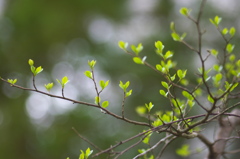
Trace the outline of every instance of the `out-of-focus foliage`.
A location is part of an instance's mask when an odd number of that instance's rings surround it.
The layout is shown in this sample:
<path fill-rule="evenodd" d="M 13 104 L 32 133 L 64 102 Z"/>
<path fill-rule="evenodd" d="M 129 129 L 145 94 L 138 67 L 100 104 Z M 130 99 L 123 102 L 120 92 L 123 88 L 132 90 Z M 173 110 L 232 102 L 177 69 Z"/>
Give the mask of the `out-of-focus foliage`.
<path fill-rule="evenodd" d="M 166 44 L 166 50 L 170 49 L 175 53 L 175 57 L 180 59 L 176 61 L 186 61 L 186 55 L 190 59 L 186 62 L 177 64 L 184 67 L 195 64 L 193 54 L 172 40 L 169 28 L 169 23 L 174 20 L 176 25 L 183 28 L 189 27 L 194 24 L 183 23 L 179 20 L 178 9 L 185 6 L 186 0 L 181 3 L 177 0 L 161 1 L 128 0 L 115 1 L 109 0 L 104 1 L 92 0 L 86 1 L 74 0 L 48 0 L 36 1 L 26 0 L 6 1 L 4 11 L 0 20 L 0 76 L 14 79 L 18 79 L 17 83 L 31 87 L 28 82 L 30 78 L 29 66 L 26 64 L 29 58 L 34 59 L 36 66 L 42 65 L 45 72 L 37 82 L 43 85 L 51 81 L 67 76 L 70 82 L 66 86 L 66 95 L 81 100 L 94 101 L 93 87 L 84 77 L 83 72 L 88 61 L 93 59 L 97 60 L 100 67 L 99 72 L 111 78 L 111 87 L 115 94 L 105 94 L 107 98 L 111 98 L 110 103 L 115 106 L 114 111 L 119 111 L 121 104 L 117 94 L 121 92 L 118 87 L 120 79 L 124 83 L 129 80 L 134 91 L 128 99 L 125 112 L 129 112 L 125 115 L 135 119 L 139 117 L 134 110 L 143 103 L 155 102 L 153 109 L 161 106 L 164 112 L 166 99 L 154 96 L 160 89 L 151 84 L 162 80 L 146 68 L 135 64 L 132 60 L 122 54 L 117 45 L 117 41 L 122 40 L 137 44 L 141 42 L 145 44 L 143 51 L 138 44 L 133 49 L 147 55 L 152 49 L 154 41 L 161 40 Z M 71 157 L 70 159 L 79 157 L 79 150 L 91 146 L 81 140 L 71 128 L 75 127 L 80 133 L 100 147 L 104 148 L 118 141 L 125 139 L 134 134 L 133 127 L 128 124 L 105 115 L 96 109 L 52 99 L 31 93 L 26 93 L 20 90 L 16 90 L 5 84 L 1 83 L 0 100 L 0 158 L 50 159 Z M 217 8 L 210 0 L 204 12 L 204 17 L 214 17 L 216 10 L 226 23 L 231 23 L 231 26 L 237 26 L 238 22 L 235 18 L 238 14 L 237 10 L 230 14 Z M 221 49 L 221 43 L 214 41 L 220 37 L 211 37 L 207 34 L 206 43 L 210 43 Z M 189 29 L 188 35 L 185 40 L 194 40 L 194 30 Z M 188 4 L 194 9 L 200 6 L 197 0 Z M 61 86 L 58 90 L 56 85 L 50 90 L 61 94 Z M 165 153 L 168 158 L 174 157 L 173 153 Z M 157 63 L 156 59 L 149 57 L 149 61 Z M 135 132 L 142 131 L 134 126 Z M 213 28 L 206 28 L 210 34 Z M 77 85 L 70 84 L 75 82 Z"/>

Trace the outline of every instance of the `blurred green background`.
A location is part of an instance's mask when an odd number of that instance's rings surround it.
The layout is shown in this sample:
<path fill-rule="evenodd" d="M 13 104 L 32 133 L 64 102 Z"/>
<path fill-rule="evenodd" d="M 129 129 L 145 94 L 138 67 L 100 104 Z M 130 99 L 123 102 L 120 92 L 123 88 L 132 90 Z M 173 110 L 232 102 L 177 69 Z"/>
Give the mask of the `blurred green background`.
<path fill-rule="evenodd" d="M 102 93 L 102 99 L 110 101 L 109 109 L 117 114 L 121 114 L 121 107 L 122 93 L 118 86 L 119 81 L 130 81 L 133 94 L 126 102 L 126 115 L 129 119 L 146 121 L 135 113 L 135 107 L 151 101 L 155 104 L 155 110 L 169 110 L 167 101 L 160 96 L 158 92 L 161 87 L 160 82 L 162 78 L 147 68 L 134 64 L 131 58 L 118 48 L 118 41 L 123 40 L 135 45 L 141 42 L 144 47 L 142 55 L 146 55 L 149 62 L 154 65 L 160 61 L 155 54 L 154 42 L 160 40 L 165 44 L 165 51 L 170 49 L 175 52 L 174 60 L 178 62 L 178 67 L 185 69 L 191 67 L 189 79 L 194 78 L 194 72 L 198 66 L 198 62 L 193 53 L 184 46 L 172 40 L 169 27 L 170 21 L 175 21 L 178 32 L 188 32 L 186 40 L 194 46 L 197 36 L 194 24 L 178 13 L 180 7 L 191 7 L 193 17 L 197 14 L 200 4 L 200 0 L 124 0 L 119 1 L 107 0 L 43 0 L 39 1 L 27 0 L 0 0 L 0 76 L 4 78 L 18 78 L 17 84 L 27 87 L 32 87 L 31 80 L 31 73 L 27 61 L 32 58 L 35 62 L 35 66 L 40 66 L 44 67 L 44 72 L 37 76 L 36 84 L 40 90 L 44 90 L 44 85 L 68 75 L 70 82 L 66 87 L 65 96 L 70 98 L 93 103 L 95 95 L 93 83 L 83 75 L 84 71 L 89 70 L 87 60 L 97 60 L 96 71 L 96 80 L 110 80 L 110 86 Z M 6 83 L 0 82 L 0 159 L 64 159 L 68 156 L 72 159 L 78 158 L 79 152 L 91 146 L 80 138 L 72 129 L 73 126 L 78 132 L 103 149 L 113 145 L 118 141 L 126 139 L 141 131 L 143 127 L 131 125 L 115 119 L 102 113 L 95 108 L 74 104 L 58 99 L 54 99 L 31 92 L 27 92 L 10 87 Z M 210 24 L 209 19 L 217 15 L 223 17 L 223 22 L 226 27 L 234 26 L 239 29 L 238 10 L 239 5 L 237 1 L 219 2 L 215 0 L 209 0 L 204 10 L 202 28 L 208 30 L 204 40 L 205 50 L 210 48 L 223 49 L 224 42 L 214 27 Z M 199 147 L 203 146 L 197 139 L 193 142 L 177 139 L 164 154 L 164 158 L 181 158 L 172 153 L 184 143 L 189 143 Z M 121 158 L 131 158 L 138 153 L 137 148 L 127 153 Z M 60 95 L 61 87 L 56 83 L 52 93 Z M 201 158 L 201 153 L 194 156 Z M 236 37 L 233 41 L 237 41 L 240 37 Z M 147 148 L 144 144 L 139 148 Z M 130 145 L 124 145 L 120 150 Z M 162 136 L 155 136 L 156 140 Z M 107 158 L 103 154 L 100 158 Z"/>

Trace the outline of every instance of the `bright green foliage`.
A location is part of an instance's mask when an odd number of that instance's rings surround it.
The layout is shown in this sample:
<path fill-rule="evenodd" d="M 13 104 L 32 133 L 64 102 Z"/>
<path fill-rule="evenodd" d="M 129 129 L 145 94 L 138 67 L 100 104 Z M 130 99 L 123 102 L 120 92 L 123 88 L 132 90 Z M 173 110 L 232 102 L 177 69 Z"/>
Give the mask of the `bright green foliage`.
<path fill-rule="evenodd" d="M 154 105 L 153 105 L 151 101 L 149 104 L 145 104 L 146 108 L 147 108 L 148 112 L 150 112 Z"/>
<path fill-rule="evenodd" d="M 229 84 L 229 82 L 227 81 L 225 81 L 225 89 L 228 90 L 231 92 L 238 86 L 238 83 L 233 84 Z M 231 90 L 229 90 L 229 89 L 230 89 Z"/>
<path fill-rule="evenodd" d="M 136 55 L 137 57 L 138 55 L 143 49 L 143 47 L 141 43 L 139 43 L 137 47 L 135 45 L 131 45 L 132 52 L 133 51 Z"/>
<path fill-rule="evenodd" d="M 125 97 L 127 97 L 131 95 L 132 93 L 132 89 L 128 91 L 127 90 Z"/>
<path fill-rule="evenodd" d="M 173 22 L 170 23 L 170 29 L 173 31 L 171 32 L 175 32 L 175 23 Z"/>
<path fill-rule="evenodd" d="M 218 72 L 221 72 L 223 68 L 223 66 L 221 65 L 215 64 L 213 67 L 214 70 Z"/>
<path fill-rule="evenodd" d="M 231 27 L 229 33 L 231 36 L 232 37 L 235 35 L 236 29 L 233 27 Z"/>
<path fill-rule="evenodd" d="M 15 80 L 11 79 L 6 80 L 11 84 L 15 84 L 17 81 L 17 79 L 13 79 Z"/>
<path fill-rule="evenodd" d="M 53 84 L 54 83 L 47 83 L 49 84 L 45 84 L 45 88 L 46 88 L 48 92 L 50 92 L 51 88 L 52 90 Z"/>
<path fill-rule="evenodd" d="M 91 149 L 89 147 L 84 154 L 84 151 L 80 150 L 81 154 L 80 153 L 79 159 L 88 159 L 88 157 L 92 154 L 93 150 L 89 150 Z"/>
<path fill-rule="evenodd" d="M 229 43 L 229 45 L 228 43 L 226 49 L 228 53 L 231 53 L 233 50 L 235 46 Z"/>
<path fill-rule="evenodd" d="M 163 87 L 166 87 L 164 88 L 169 89 L 169 86 L 167 82 L 163 81 L 161 83 Z"/>
<path fill-rule="evenodd" d="M 28 62 L 30 66 L 33 66 L 34 65 L 34 61 L 31 59 L 30 58 Z"/>
<path fill-rule="evenodd" d="M 96 63 L 96 61 L 94 60 L 90 61 L 88 61 L 88 64 L 91 69 L 92 70 L 93 70 Z"/>
<path fill-rule="evenodd" d="M 136 108 L 136 112 L 140 115 L 146 114 L 147 110 L 148 109 L 144 106 L 139 106 Z"/>
<path fill-rule="evenodd" d="M 164 48 L 164 46 L 161 41 L 156 41 L 155 44 L 156 49 L 157 47 L 156 53 L 159 55 L 161 55 Z"/>
<path fill-rule="evenodd" d="M 182 95 L 188 99 L 189 100 L 194 100 L 193 96 L 189 93 L 186 91 L 182 91 Z"/>
<path fill-rule="evenodd" d="M 234 62 L 236 58 L 237 57 L 233 54 L 229 56 L 229 60 L 230 62 Z"/>
<path fill-rule="evenodd" d="M 99 104 L 101 102 L 101 98 L 98 96 L 96 96 L 95 99 L 95 104 Z"/>
<path fill-rule="evenodd" d="M 229 29 L 225 28 L 222 30 L 222 34 L 225 35 L 228 33 L 228 30 Z"/>
<path fill-rule="evenodd" d="M 189 16 L 189 15 L 191 11 L 192 10 L 184 7 L 182 8 L 181 8 L 179 12 L 183 15 L 185 16 Z"/>
<path fill-rule="evenodd" d="M 216 57 L 217 57 L 218 53 L 218 51 L 214 49 L 210 50 L 211 54 Z"/>
<path fill-rule="evenodd" d="M 86 77 L 91 78 L 89 79 L 93 79 L 93 76 L 91 71 L 85 71 L 84 73 Z"/>
<path fill-rule="evenodd" d="M 58 79 L 56 79 L 59 84 L 61 84 L 62 88 L 66 87 L 65 86 L 69 81 L 67 76 L 64 76 L 61 81 Z"/>
<path fill-rule="evenodd" d="M 182 147 L 176 150 L 176 152 L 179 156 L 186 157 L 190 155 L 189 146 L 190 145 L 185 145 L 187 144 L 183 145 L 182 146 Z"/>
<path fill-rule="evenodd" d="M 184 71 L 179 69 L 177 72 L 177 74 L 180 80 L 184 78 L 185 78 L 187 71 L 187 70 Z"/>
<path fill-rule="evenodd" d="M 143 60 L 139 57 L 133 57 L 133 61 L 137 64 L 144 64 L 144 60 Z"/>
<path fill-rule="evenodd" d="M 125 51 L 126 51 L 127 47 L 128 47 L 128 43 L 127 42 L 119 41 L 118 46 Z"/>
<path fill-rule="evenodd" d="M 120 88 L 124 90 L 125 93 L 130 84 L 130 82 L 128 80 L 124 85 L 122 81 L 120 81 L 119 86 Z"/>
<path fill-rule="evenodd" d="M 209 94 L 207 98 L 210 103 L 214 103 L 214 100 Z"/>
<path fill-rule="evenodd" d="M 218 26 L 220 23 L 222 19 L 221 17 L 217 16 L 215 16 L 214 20 L 212 19 L 210 19 L 210 22 L 217 27 L 218 27 Z"/>
<path fill-rule="evenodd" d="M 147 135 L 143 140 L 142 142 L 148 145 L 149 145 L 150 138 L 152 134 L 152 132 L 149 132 L 145 135 Z"/>
<path fill-rule="evenodd" d="M 219 87 L 222 79 L 222 74 L 221 73 L 217 73 L 216 75 L 212 77 L 213 82 L 215 86 L 215 87 Z"/>
<path fill-rule="evenodd" d="M 109 80 L 105 82 L 106 81 L 101 80 L 100 79 L 99 84 L 102 90 L 108 86 L 109 82 Z"/>
<path fill-rule="evenodd" d="M 106 101 L 102 102 L 102 107 L 105 108 L 109 106 L 109 101 Z"/>
<path fill-rule="evenodd" d="M 168 92 L 163 91 L 165 90 L 160 90 L 159 93 L 163 96 L 167 98 Z"/>

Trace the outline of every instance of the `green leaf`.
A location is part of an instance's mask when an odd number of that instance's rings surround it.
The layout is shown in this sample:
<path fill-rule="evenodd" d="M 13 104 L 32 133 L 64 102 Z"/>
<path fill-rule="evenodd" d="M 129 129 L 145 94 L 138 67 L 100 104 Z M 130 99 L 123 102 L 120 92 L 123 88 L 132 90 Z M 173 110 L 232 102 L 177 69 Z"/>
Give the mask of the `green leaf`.
<path fill-rule="evenodd" d="M 147 108 L 144 106 L 139 106 L 136 108 L 136 112 L 140 115 L 142 115 L 146 113 Z"/>
<path fill-rule="evenodd" d="M 224 35 L 226 35 L 228 33 L 228 29 L 226 28 L 225 28 L 220 32 Z"/>
<path fill-rule="evenodd" d="M 222 65 L 218 66 L 220 65 L 215 64 L 213 67 L 215 71 L 220 72 L 222 71 L 223 67 Z"/>
<path fill-rule="evenodd" d="M 34 61 L 31 59 L 29 59 L 28 62 L 29 65 L 32 66 L 34 65 Z"/>
<path fill-rule="evenodd" d="M 128 80 L 124 85 L 122 81 L 120 81 L 119 86 L 120 88 L 124 90 L 125 93 L 127 91 L 125 90 L 129 87 L 130 83 Z"/>
<path fill-rule="evenodd" d="M 40 65 L 39 67 L 36 68 L 33 74 L 35 75 L 33 76 L 35 76 L 44 70 L 43 69 Z M 32 69 L 32 66 L 31 67 Z M 34 66 L 33 65 L 33 67 L 34 67 Z"/>
<path fill-rule="evenodd" d="M 157 127 L 163 124 L 163 122 L 159 119 L 158 119 L 153 122 L 152 123 L 153 126 L 156 127 Z"/>
<path fill-rule="evenodd" d="M 92 71 L 96 63 L 96 61 L 94 60 L 90 61 L 88 61 L 88 64 L 91 69 Z"/>
<path fill-rule="evenodd" d="M 231 27 L 229 33 L 231 36 L 232 37 L 235 35 L 236 29 L 233 27 Z"/>
<path fill-rule="evenodd" d="M 90 148 L 88 148 L 85 153 L 86 159 L 88 159 L 88 157 L 92 154 L 93 150 L 90 150 Z"/>
<path fill-rule="evenodd" d="M 217 28 L 222 19 L 221 17 L 215 16 L 214 20 L 212 19 L 210 19 L 210 22 L 216 26 Z"/>
<path fill-rule="evenodd" d="M 233 53 L 230 57 L 229 55 L 229 61 L 232 62 L 236 59 L 235 55 Z"/>
<path fill-rule="evenodd" d="M 171 32 L 175 32 L 175 23 L 173 22 L 170 23 L 170 29 L 173 31 Z"/>
<path fill-rule="evenodd" d="M 102 90 L 108 86 L 109 82 L 109 80 L 105 82 L 102 80 L 101 81 L 100 79 L 99 84 Z"/>
<path fill-rule="evenodd" d="M 214 49 L 210 50 L 210 52 L 213 56 L 217 57 L 218 53 L 218 51 Z"/>
<path fill-rule="evenodd" d="M 184 78 L 185 78 L 187 71 L 188 70 L 183 71 L 179 69 L 177 72 L 177 74 L 180 80 Z"/>
<path fill-rule="evenodd" d="M 45 88 L 46 88 L 48 92 L 52 89 L 53 85 L 53 83 L 47 83 L 49 84 L 45 84 Z"/>
<path fill-rule="evenodd" d="M 184 145 L 180 148 L 176 150 L 176 152 L 179 156 L 186 157 L 190 155 L 189 146 L 190 145 L 185 145 L 187 144 Z"/>
<path fill-rule="evenodd" d="M 189 16 L 189 14 L 191 10 L 187 8 L 183 7 L 184 8 L 181 8 L 179 12 L 183 15 L 185 16 Z"/>
<path fill-rule="evenodd" d="M 102 102 L 102 107 L 105 108 L 109 106 L 109 101 L 106 101 Z"/>
<path fill-rule="evenodd" d="M 214 103 L 214 99 L 209 95 L 208 94 L 208 98 L 207 98 L 210 103 Z"/>
<path fill-rule="evenodd" d="M 12 80 L 14 79 L 7 79 L 7 81 L 11 84 L 15 84 L 17 81 L 17 79 Z"/>
<path fill-rule="evenodd" d="M 91 79 L 93 79 L 92 72 L 90 71 L 85 71 L 84 73 L 86 77 L 87 77 Z"/>
<path fill-rule="evenodd" d="M 158 55 L 162 55 L 161 54 L 164 48 L 164 46 L 161 41 L 156 41 L 155 44 L 156 49 L 157 48 L 156 52 Z"/>
<path fill-rule="evenodd" d="M 145 104 L 146 108 L 147 108 L 148 112 L 150 112 L 154 105 L 153 105 L 151 101 L 149 104 Z"/>
<path fill-rule="evenodd" d="M 163 87 L 166 87 L 164 88 L 169 89 L 169 86 L 167 82 L 163 81 L 161 83 Z"/>
<path fill-rule="evenodd" d="M 181 37 L 175 32 L 174 31 L 171 35 L 174 41 L 181 41 Z"/>
<path fill-rule="evenodd" d="M 133 57 L 133 61 L 137 64 L 144 64 L 144 63 L 140 57 Z"/>
<path fill-rule="evenodd" d="M 163 90 L 158 91 L 161 92 L 159 93 L 165 97 L 167 97 L 168 93 L 167 91 L 167 93 Z"/>
<path fill-rule="evenodd" d="M 186 91 L 182 91 L 182 95 L 188 99 L 189 100 L 193 100 L 194 99 L 192 95 Z"/>
<path fill-rule="evenodd" d="M 173 56 L 173 52 L 169 51 L 168 50 L 164 56 L 164 58 L 165 60 L 172 57 Z"/>
<path fill-rule="evenodd" d="M 119 47 L 125 51 L 126 51 L 128 44 L 127 42 L 119 41 L 118 44 Z"/>
<path fill-rule="evenodd" d="M 132 89 L 127 92 L 126 93 L 125 97 L 129 97 L 132 93 Z"/>
<path fill-rule="evenodd" d="M 229 43 L 229 45 L 228 43 L 226 49 L 228 53 L 231 53 L 233 50 L 235 46 Z"/>
<path fill-rule="evenodd" d="M 99 104 L 101 102 L 101 98 L 98 96 L 96 96 L 95 99 L 95 104 Z"/>
<path fill-rule="evenodd" d="M 85 155 L 83 151 L 81 150 L 80 149 L 81 155 L 80 153 L 79 159 L 85 159 Z"/>
<path fill-rule="evenodd" d="M 65 86 L 69 81 L 67 76 L 64 76 L 61 81 L 57 79 L 56 79 L 59 84 L 61 84 L 62 88 L 66 87 Z"/>
<path fill-rule="evenodd" d="M 131 45 L 131 48 L 134 53 L 138 56 L 138 55 L 143 49 L 143 47 L 141 43 L 139 43 L 137 47 L 133 45 Z"/>

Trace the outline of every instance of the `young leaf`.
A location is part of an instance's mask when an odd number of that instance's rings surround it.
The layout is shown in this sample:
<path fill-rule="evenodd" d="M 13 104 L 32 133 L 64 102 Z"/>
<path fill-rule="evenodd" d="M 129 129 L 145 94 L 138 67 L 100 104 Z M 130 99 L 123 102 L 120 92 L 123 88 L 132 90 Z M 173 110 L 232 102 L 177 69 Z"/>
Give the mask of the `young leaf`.
<path fill-rule="evenodd" d="M 59 84 L 61 84 L 62 88 L 66 87 L 65 86 L 69 81 L 67 76 L 64 76 L 61 81 L 57 79 L 56 79 Z"/>
<path fill-rule="evenodd" d="M 170 29 L 173 31 L 171 32 L 175 32 L 175 23 L 173 22 L 170 23 Z"/>
<path fill-rule="evenodd" d="M 92 153 L 94 151 L 89 149 L 91 148 L 88 148 L 85 153 L 85 155 L 86 159 L 88 159 L 88 158 Z"/>
<path fill-rule="evenodd" d="M 189 146 L 190 145 L 185 145 L 187 144 L 184 145 L 180 148 L 176 150 L 176 152 L 179 156 L 186 157 L 190 155 Z"/>
<path fill-rule="evenodd" d="M 214 103 L 214 99 L 209 95 L 208 96 L 208 100 L 210 103 Z"/>
<path fill-rule="evenodd" d="M 140 57 L 133 57 L 133 61 L 137 64 L 144 64 L 144 63 Z"/>
<path fill-rule="evenodd" d="M 181 41 L 181 37 L 175 32 L 174 31 L 171 35 L 174 41 Z"/>
<path fill-rule="evenodd" d="M 36 68 L 33 66 L 30 67 L 33 68 L 34 68 L 34 73 L 33 71 L 34 76 L 35 76 L 44 70 L 43 69 L 41 66 L 40 66 Z"/>
<path fill-rule="evenodd" d="M 132 93 L 132 89 L 127 92 L 126 93 L 125 97 L 129 97 Z"/>
<path fill-rule="evenodd" d="M 210 52 L 213 56 L 217 57 L 218 53 L 218 51 L 214 49 L 210 50 Z"/>
<path fill-rule="evenodd" d="M 226 28 L 225 28 L 220 32 L 224 35 L 226 35 L 228 33 L 228 29 Z"/>
<path fill-rule="evenodd" d="M 139 43 L 137 47 L 133 45 L 131 45 L 131 48 L 134 53 L 138 56 L 138 54 L 142 51 L 143 47 L 141 43 Z"/>
<path fill-rule="evenodd" d="M 231 27 L 229 33 L 231 36 L 232 37 L 235 35 L 236 29 L 233 27 Z"/>
<path fill-rule="evenodd" d="M 53 83 L 47 83 L 49 84 L 45 84 L 45 88 L 46 88 L 48 92 L 52 89 L 53 85 Z"/>
<path fill-rule="evenodd" d="M 216 26 L 217 28 L 222 19 L 221 17 L 215 16 L 214 20 L 212 19 L 210 19 L 210 22 Z"/>
<path fill-rule="evenodd" d="M 168 50 L 164 56 L 164 58 L 165 60 L 172 57 L 173 56 L 173 52 L 169 51 Z"/>
<path fill-rule="evenodd" d="M 109 101 L 106 101 L 102 102 L 102 107 L 105 108 L 109 106 Z"/>
<path fill-rule="evenodd" d="M 99 104 L 101 102 L 101 98 L 98 96 L 96 96 L 95 99 L 95 104 Z"/>
<path fill-rule="evenodd" d="M 180 79 L 181 79 L 185 78 L 187 71 L 188 70 L 183 71 L 179 69 L 177 72 L 177 74 L 179 78 Z"/>
<path fill-rule="evenodd" d="M 167 93 L 163 90 L 158 91 L 161 92 L 159 93 L 165 97 L 167 97 L 168 93 L 167 91 Z"/>
<path fill-rule="evenodd" d="M 125 51 L 126 51 L 128 44 L 127 42 L 119 41 L 118 46 Z"/>
<path fill-rule="evenodd" d="M 109 82 L 109 80 L 105 82 L 102 80 L 100 80 L 99 84 L 102 89 L 102 90 L 108 86 Z"/>
<path fill-rule="evenodd" d="M 15 80 L 11 79 L 6 80 L 11 84 L 15 84 L 17 81 L 17 79 L 13 79 Z"/>
<path fill-rule="evenodd" d="M 151 101 L 149 104 L 145 104 L 146 108 L 147 108 L 148 112 L 150 112 L 154 105 L 153 105 Z"/>
<path fill-rule="evenodd" d="M 187 8 L 183 7 L 184 8 L 181 8 L 179 12 L 183 15 L 186 16 L 188 16 L 190 12 L 191 11 Z"/>
<path fill-rule="evenodd" d="M 140 115 L 141 115 L 145 114 L 147 109 L 145 109 L 147 108 L 143 106 L 139 106 L 136 108 L 136 112 Z"/>
<path fill-rule="evenodd" d="M 163 87 L 166 87 L 164 88 L 169 89 L 169 86 L 167 82 L 163 81 L 161 83 Z"/>
<path fill-rule="evenodd" d="M 194 99 L 191 94 L 190 94 L 186 91 L 182 91 L 182 95 L 188 99 L 189 100 L 193 100 Z"/>
<path fill-rule="evenodd" d="M 90 61 L 88 61 L 88 64 L 91 69 L 92 71 L 96 63 L 96 61 L 94 60 Z"/>
<path fill-rule="evenodd" d="M 128 80 L 124 85 L 122 81 L 120 81 L 119 86 L 120 88 L 124 90 L 125 93 L 126 91 L 126 90 L 130 84 L 130 82 Z"/>
<path fill-rule="evenodd" d="M 161 41 L 156 41 L 155 43 L 155 47 L 158 49 L 156 51 L 158 55 L 162 55 L 161 54 L 164 48 L 164 46 Z"/>
<path fill-rule="evenodd" d="M 228 53 L 231 53 L 233 50 L 235 46 L 229 43 L 229 45 L 228 43 L 226 49 Z"/>
<path fill-rule="evenodd" d="M 91 79 L 93 79 L 92 72 L 90 71 L 85 71 L 84 73 L 86 77 L 87 77 Z"/>
<path fill-rule="evenodd" d="M 28 62 L 29 65 L 32 66 L 34 65 L 34 61 L 31 59 L 29 59 Z"/>

